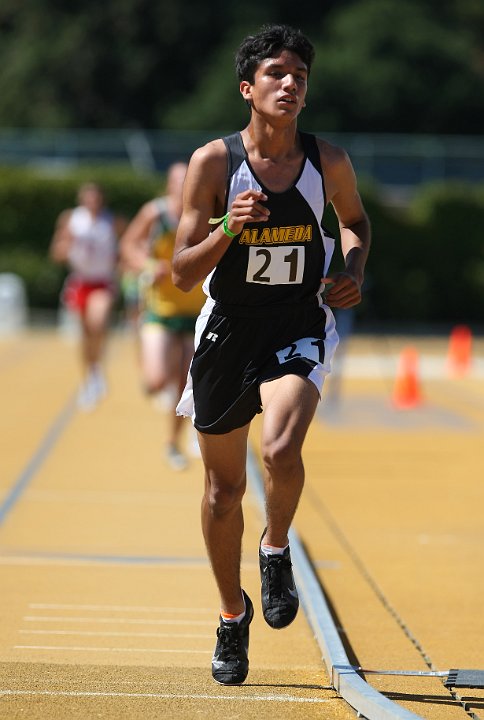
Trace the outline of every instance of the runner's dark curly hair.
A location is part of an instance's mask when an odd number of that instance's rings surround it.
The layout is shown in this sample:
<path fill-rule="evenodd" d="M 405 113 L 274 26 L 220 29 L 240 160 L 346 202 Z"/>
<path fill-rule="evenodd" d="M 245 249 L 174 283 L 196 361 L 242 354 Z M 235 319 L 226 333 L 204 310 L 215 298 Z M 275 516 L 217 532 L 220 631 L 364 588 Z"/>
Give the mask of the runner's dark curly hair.
<path fill-rule="evenodd" d="M 255 73 L 259 65 L 264 59 L 274 57 L 283 49 L 296 53 L 306 65 L 309 73 L 315 54 L 314 47 L 305 35 L 299 30 L 284 24 L 263 25 L 261 29 L 257 34 L 247 36 L 240 45 L 235 56 L 235 63 L 237 76 L 240 82 L 244 80 L 253 85 Z"/>

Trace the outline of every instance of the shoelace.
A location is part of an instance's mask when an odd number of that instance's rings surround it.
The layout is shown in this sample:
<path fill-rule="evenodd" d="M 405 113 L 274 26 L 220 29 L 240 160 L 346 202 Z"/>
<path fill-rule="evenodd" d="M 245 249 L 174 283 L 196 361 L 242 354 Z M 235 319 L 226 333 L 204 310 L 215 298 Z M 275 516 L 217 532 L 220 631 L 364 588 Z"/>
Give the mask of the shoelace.
<path fill-rule="evenodd" d="M 221 650 L 220 657 L 227 657 L 238 653 L 240 638 L 238 623 L 231 623 L 229 624 L 222 624 L 217 629 L 217 635 L 220 641 Z"/>
<path fill-rule="evenodd" d="M 292 566 L 291 560 L 279 555 L 274 555 L 268 558 L 268 573 L 269 591 L 272 596 L 279 597 L 283 595 L 282 579 L 283 571 L 286 570 L 290 570 Z"/>

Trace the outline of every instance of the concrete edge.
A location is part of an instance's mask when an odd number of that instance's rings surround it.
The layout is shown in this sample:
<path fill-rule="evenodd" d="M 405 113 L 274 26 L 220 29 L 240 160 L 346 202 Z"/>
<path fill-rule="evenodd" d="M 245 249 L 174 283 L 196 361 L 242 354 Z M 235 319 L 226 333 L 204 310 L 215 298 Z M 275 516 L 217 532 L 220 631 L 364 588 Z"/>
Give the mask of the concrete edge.
<path fill-rule="evenodd" d="M 334 688 L 360 715 L 370 720 L 423 720 L 421 717 L 407 710 L 385 697 L 360 677 L 350 663 L 336 627 L 318 578 L 315 573 L 302 544 L 295 530 L 291 529 L 289 535 L 294 572 L 301 602 L 308 620 L 314 632 Z M 247 470 L 249 486 L 255 497 L 261 511 L 264 511 L 264 502 L 263 481 L 258 463 L 250 444 L 248 450 Z"/>

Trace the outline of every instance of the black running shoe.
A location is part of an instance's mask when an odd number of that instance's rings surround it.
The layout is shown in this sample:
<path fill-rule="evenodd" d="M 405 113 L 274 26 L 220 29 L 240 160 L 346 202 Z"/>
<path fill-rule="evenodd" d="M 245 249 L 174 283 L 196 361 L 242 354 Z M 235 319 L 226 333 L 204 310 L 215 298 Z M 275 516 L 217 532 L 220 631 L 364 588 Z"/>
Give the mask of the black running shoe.
<path fill-rule="evenodd" d="M 212 675 L 215 681 L 223 685 L 241 685 L 247 677 L 249 666 L 248 654 L 249 638 L 249 626 L 253 616 L 253 605 L 247 594 L 243 591 L 246 608 L 245 617 L 239 622 L 226 623 L 220 617 L 220 624 L 217 630 L 217 641 L 212 661 Z"/>
<path fill-rule="evenodd" d="M 259 559 L 261 579 L 261 595 L 263 615 L 265 620 L 272 628 L 279 629 L 286 627 L 293 621 L 296 616 L 299 605 L 298 595 L 294 580 L 289 547 L 285 549 L 282 555 L 272 555 L 266 556 L 259 546 Z M 261 539 L 261 543 L 266 531 L 265 529 Z"/>

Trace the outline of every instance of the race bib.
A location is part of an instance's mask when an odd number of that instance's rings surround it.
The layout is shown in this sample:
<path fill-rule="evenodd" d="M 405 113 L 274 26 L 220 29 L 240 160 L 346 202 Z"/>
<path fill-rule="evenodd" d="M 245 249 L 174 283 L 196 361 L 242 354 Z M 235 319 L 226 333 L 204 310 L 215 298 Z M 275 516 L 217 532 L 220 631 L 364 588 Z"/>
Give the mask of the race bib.
<path fill-rule="evenodd" d="M 281 350 L 276 353 L 279 363 L 281 364 L 297 358 L 303 358 L 311 361 L 315 363 L 324 362 L 324 342 L 322 339 L 307 337 L 296 341 L 289 346 Z"/>
<path fill-rule="evenodd" d="M 261 247 L 252 246 L 249 249 L 249 255 L 246 279 L 247 282 L 271 285 L 292 284 L 301 284 L 303 279 L 305 259 L 305 246 L 295 246 Z"/>

